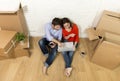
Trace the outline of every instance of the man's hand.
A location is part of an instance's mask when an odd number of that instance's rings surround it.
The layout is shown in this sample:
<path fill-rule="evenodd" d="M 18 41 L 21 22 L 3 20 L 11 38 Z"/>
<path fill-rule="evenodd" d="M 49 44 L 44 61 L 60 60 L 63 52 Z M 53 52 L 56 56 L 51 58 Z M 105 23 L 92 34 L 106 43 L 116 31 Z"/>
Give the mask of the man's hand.
<path fill-rule="evenodd" d="M 62 47 L 63 46 L 61 42 L 59 42 L 58 45 L 60 47 Z"/>
<path fill-rule="evenodd" d="M 52 49 L 53 48 L 56 46 L 56 43 L 52 42 L 50 42 L 49 45 Z"/>

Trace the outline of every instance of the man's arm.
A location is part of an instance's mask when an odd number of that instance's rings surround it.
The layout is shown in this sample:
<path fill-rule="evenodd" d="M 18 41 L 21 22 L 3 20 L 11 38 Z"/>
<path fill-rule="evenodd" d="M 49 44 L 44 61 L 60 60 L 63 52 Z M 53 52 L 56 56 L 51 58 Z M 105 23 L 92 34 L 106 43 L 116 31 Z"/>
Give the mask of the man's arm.
<path fill-rule="evenodd" d="M 47 24 L 45 26 L 45 32 L 46 38 L 48 41 L 52 41 L 53 38 L 50 33 L 50 26 L 51 25 Z"/>

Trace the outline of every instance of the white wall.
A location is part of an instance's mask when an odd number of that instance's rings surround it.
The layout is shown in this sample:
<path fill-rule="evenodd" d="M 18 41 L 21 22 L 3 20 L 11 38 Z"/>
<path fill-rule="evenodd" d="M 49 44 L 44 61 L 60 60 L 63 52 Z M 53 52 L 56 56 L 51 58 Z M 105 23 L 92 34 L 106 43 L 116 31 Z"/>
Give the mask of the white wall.
<path fill-rule="evenodd" d="M 0 4 L 1 5 L 2 3 L 1 2 L 5 1 L 3 2 L 7 1 L 7 3 L 4 3 L 6 5 L 15 5 L 17 4 L 16 1 L 20 1 L 24 7 L 24 11 L 27 22 L 29 29 L 31 35 L 34 36 L 39 36 L 44 35 L 44 28 L 43 28 L 45 23 L 50 22 L 54 17 L 58 17 L 62 18 L 63 17 L 67 17 L 69 18 L 77 24 L 80 28 L 79 28 L 81 32 L 80 31 L 80 36 L 82 37 L 86 37 L 85 29 L 91 26 L 96 26 L 97 23 L 103 10 L 105 9 L 107 10 L 111 10 L 116 12 L 120 12 L 120 0 L 0 0 Z M 0 9 L 2 8 L 4 8 L 0 6 Z"/>

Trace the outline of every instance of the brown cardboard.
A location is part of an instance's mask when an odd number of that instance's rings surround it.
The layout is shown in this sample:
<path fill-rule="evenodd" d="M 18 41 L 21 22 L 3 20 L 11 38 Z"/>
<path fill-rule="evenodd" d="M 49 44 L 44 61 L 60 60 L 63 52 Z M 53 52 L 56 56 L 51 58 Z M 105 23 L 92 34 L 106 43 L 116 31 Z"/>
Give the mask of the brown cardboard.
<path fill-rule="evenodd" d="M 0 56 L 9 58 L 9 57 L 13 56 L 10 54 L 12 54 L 16 43 L 16 36 L 17 32 L 15 31 L 1 30 L 0 33 Z"/>
<path fill-rule="evenodd" d="M 17 32 L 16 31 L 2 30 L 0 32 L 0 60 L 14 58 L 24 56 L 29 56 L 29 50 L 28 49 L 24 49 L 24 45 L 19 45 L 19 44 L 16 40 L 16 36 Z"/>
<path fill-rule="evenodd" d="M 105 39 L 106 41 L 114 43 L 120 45 L 120 35 L 115 34 L 111 33 L 105 32 Z"/>
<path fill-rule="evenodd" d="M 92 28 L 88 28 L 86 31 L 88 35 L 89 40 L 94 40 L 99 39 L 96 33 L 96 30 L 95 29 L 91 27 Z"/>
<path fill-rule="evenodd" d="M 102 29 L 103 31 L 110 32 L 118 34 L 120 34 L 120 13 L 119 13 L 108 11 L 105 10 L 103 13 L 103 14 L 97 26 L 97 29 Z"/>
<path fill-rule="evenodd" d="M 120 39 L 120 35 L 118 35 L 111 33 L 107 33 L 106 31 L 105 36 L 105 37 L 103 40 L 102 38 L 97 47 L 98 48 L 96 48 L 91 60 L 92 60 L 92 62 L 107 68 L 112 69 L 116 68 L 119 64 L 120 66 L 120 42 L 119 44 Z"/>
<path fill-rule="evenodd" d="M 0 25 L 1 29 L 5 30 L 9 30 L 16 31 L 22 33 L 24 33 L 27 37 L 28 38 L 24 46 L 24 48 L 29 48 L 29 35 L 27 26 L 24 15 L 23 10 L 21 6 L 21 5 L 20 3 L 19 10 L 15 11 L 10 11 L 2 12 L 1 10 L 0 15 Z"/>
<path fill-rule="evenodd" d="M 29 54 L 29 50 L 27 49 L 17 49 L 17 47 L 14 51 L 14 55 L 15 59 L 17 57 L 27 56 L 31 56 Z"/>
<path fill-rule="evenodd" d="M 30 56 L 29 49 L 25 49 L 21 46 L 20 48 L 20 45 L 17 44 L 14 50 L 14 51 L 13 57 L 17 58 L 15 57 L 28 56 L 29 57 Z"/>
<path fill-rule="evenodd" d="M 100 19 L 96 28 L 92 28 L 92 27 L 87 29 L 87 32 L 89 40 L 96 40 L 97 38 L 97 36 L 101 36 L 104 37 L 104 33 L 107 32 L 118 34 L 120 35 L 120 13 L 113 12 L 111 11 L 106 11 L 106 10 L 102 13 L 104 14 L 100 17 L 102 18 Z"/>
<path fill-rule="evenodd" d="M 112 69 L 116 68 L 119 64 L 120 66 L 120 13 L 110 12 L 112 11 L 106 11 L 106 9 L 103 13 L 103 14 L 99 22 L 98 23 L 97 27 L 93 29 L 92 27 L 88 29 L 87 30 L 89 40 L 97 40 L 95 39 L 99 40 L 99 42 L 94 50 L 96 51 L 92 54 L 91 62 L 92 60 L 92 62 L 107 68 Z M 97 36 L 101 36 L 103 38 L 101 39 L 97 39 Z"/>

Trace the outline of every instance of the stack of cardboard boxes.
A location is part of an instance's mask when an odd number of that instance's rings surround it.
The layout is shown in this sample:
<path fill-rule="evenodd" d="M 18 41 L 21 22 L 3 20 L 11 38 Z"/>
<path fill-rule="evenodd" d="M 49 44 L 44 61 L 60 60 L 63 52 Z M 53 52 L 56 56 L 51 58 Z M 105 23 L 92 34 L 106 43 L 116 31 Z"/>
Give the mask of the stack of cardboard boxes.
<path fill-rule="evenodd" d="M 95 28 L 92 27 L 87 29 L 87 32 L 89 40 L 93 41 L 94 40 L 100 40 L 98 44 L 94 50 L 94 54 L 92 54 L 91 62 L 92 60 L 92 62 L 105 67 L 111 69 L 113 69 L 120 65 L 120 49 L 119 51 L 120 47 L 120 13 L 117 13 L 109 11 L 104 11 L 102 16 L 99 22 L 98 23 L 97 27 Z"/>
<path fill-rule="evenodd" d="M 29 56 L 29 49 L 28 51 L 29 45 L 29 35 L 27 27 L 25 20 L 25 19 L 21 5 L 20 3 L 19 8 L 19 10 L 15 11 L 10 11 L 0 12 L 0 59 L 3 59 L 15 57 L 25 56 Z M 25 34 L 26 38 L 24 45 L 20 45 L 19 42 L 16 41 L 16 35 L 18 32 L 23 33 Z"/>

